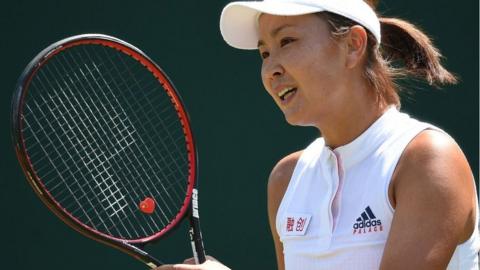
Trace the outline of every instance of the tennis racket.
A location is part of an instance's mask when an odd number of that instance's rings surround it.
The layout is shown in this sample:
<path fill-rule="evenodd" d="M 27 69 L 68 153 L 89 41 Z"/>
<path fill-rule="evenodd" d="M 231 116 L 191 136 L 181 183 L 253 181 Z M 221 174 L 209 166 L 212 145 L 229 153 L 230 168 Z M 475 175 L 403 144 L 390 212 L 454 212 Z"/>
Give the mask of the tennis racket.
<path fill-rule="evenodd" d="M 53 44 L 42 51 L 28 64 L 18 80 L 12 103 L 12 135 L 17 157 L 29 183 L 46 206 L 67 224 L 85 236 L 123 251 L 153 268 L 164 264 L 142 249 L 146 244 L 164 237 L 188 217 L 190 225 L 189 233 L 194 256 L 198 264 L 206 261 L 199 223 L 197 177 L 197 154 L 188 115 L 177 91 L 165 73 L 143 52 L 126 42 L 110 36 L 97 34 L 86 34 L 67 38 Z"/>

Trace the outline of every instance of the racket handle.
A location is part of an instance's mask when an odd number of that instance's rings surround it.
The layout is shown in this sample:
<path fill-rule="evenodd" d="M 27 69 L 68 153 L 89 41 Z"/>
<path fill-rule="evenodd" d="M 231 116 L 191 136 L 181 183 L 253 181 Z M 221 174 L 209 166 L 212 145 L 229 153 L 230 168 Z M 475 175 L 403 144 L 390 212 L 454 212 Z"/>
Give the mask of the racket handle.
<path fill-rule="evenodd" d="M 201 233 L 199 230 L 196 234 L 194 231 L 196 231 L 192 225 L 189 232 L 191 242 L 192 250 L 195 261 L 196 264 L 200 264 L 206 261 L 206 257 L 204 249 L 203 244 Z"/>
<path fill-rule="evenodd" d="M 196 264 L 200 264 L 206 261 L 206 257 L 200 227 L 198 207 L 198 190 L 194 187 L 192 195 L 191 209 L 190 218 L 190 228 L 189 232 L 192 248 L 193 255 L 195 260 Z"/>

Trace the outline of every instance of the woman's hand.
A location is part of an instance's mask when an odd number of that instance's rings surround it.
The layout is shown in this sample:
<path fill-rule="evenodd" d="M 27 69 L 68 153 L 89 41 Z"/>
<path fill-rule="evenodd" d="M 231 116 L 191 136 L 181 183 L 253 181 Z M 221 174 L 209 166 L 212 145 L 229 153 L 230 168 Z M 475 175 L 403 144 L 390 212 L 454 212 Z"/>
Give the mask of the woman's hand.
<path fill-rule="evenodd" d="M 207 256 L 207 258 L 205 262 L 199 265 L 194 264 L 195 262 L 193 258 L 188 259 L 184 261 L 184 264 L 166 265 L 161 266 L 154 269 L 155 270 L 230 270 L 230 269 L 219 262 L 214 258 L 210 256 Z"/>

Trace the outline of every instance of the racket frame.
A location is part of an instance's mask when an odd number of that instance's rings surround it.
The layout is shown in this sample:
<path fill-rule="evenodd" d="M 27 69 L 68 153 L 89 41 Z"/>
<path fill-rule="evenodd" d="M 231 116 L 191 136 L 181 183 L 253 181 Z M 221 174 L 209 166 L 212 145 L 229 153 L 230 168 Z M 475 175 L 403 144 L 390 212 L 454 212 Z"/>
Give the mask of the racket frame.
<path fill-rule="evenodd" d="M 190 120 L 188 113 L 184 108 L 182 99 L 172 82 L 161 68 L 142 51 L 129 43 L 111 36 L 100 34 L 83 34 L 66 38 L 52 44 L 40 52 L 25 68 L 17 82 L 12 102 L 12 138 L 17 158 L 29 184 L 44 204 L 58 217 L 69 226 L 85 236 L 126 253 L 152 268 L 165 264 L 142 249 L 146 244 L 154 242 L 167 235 L 177 228 L 183 219 L 188 216 L 190 226 L 189 233 L 193 254 L 197 263 L 202 263 L 206 260 L 200 226 L 198 211 L 198 154 L 196 150 L 194 138 L 189 124 Z M 24 102 L 29 90 L 29 85 L 37 71 L 55 55 L 60 52 L 74 46 L 91 43 L 111 47 L 129 55 L 145 66 L 156 78 L 162 85 L 172 101 L 179 116 L 183 119 L 182 124 L 187 141 L 189 163 L 190 165 L 189 183 L 184 205 L 173 221 L 162 230 L 148 237 L 139 239 L 129 240 L 114 237 L 95 230 L 81 222 L 63 209 L 48 191 L 35 171 L 27 153 L 23 133 L 23 112 Z"/>

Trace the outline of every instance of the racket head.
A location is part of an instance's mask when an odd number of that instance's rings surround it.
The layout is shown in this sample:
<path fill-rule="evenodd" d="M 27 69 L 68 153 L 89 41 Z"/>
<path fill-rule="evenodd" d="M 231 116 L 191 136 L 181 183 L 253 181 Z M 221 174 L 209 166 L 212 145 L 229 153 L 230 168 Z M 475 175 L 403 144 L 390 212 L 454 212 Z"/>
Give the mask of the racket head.
<path fill-rule="evenodd" d="M 85 34 L 67 38 L 50 45 L 36 56 L 27 66 L 18 80 L 12 103 L 12 137 L 17 157 L 28 181 L 36 193 L 49 209 L 70 226 L 86 236 L 121 249 L 137 257 L 140 252 L 131 245 L 141 245 L 158 239 L 172 231 L 189 212 L 193 190 L 196 186 L 197 174 L 197 154 L 188 115 L 181 99 L 172 82 L 159 66 L 140 50 L 127 42 L 103 34 Z M 111 81 L 121 80 L 112 85 L 106 78 L 91 89 L 86 81 L 96 79 L 87 75 L 83 78 L 78 74 L 110 72 Z M 139 209 L 139 203 L 149 198 L 154 200 L 156 207 L 153 214 L 146 214 Z M 131 69 L 144 75 L 150 84 L 158 83 L 152 89 L 142 89 L 142 82 L 137 81 Z M 99 97 L 103 103 L 95 105 L 99 108 L 81 111 L 90 101 L 95 103 L 95 97 Z M 88 55 L 90 48 L 94 51 L 101 50 L 110 55 L 110 60 L 98 55 Z M 163 133 L 144 123 L 152 124 L 159 120 L 163 129 L 168 130 Z M 51 111 L 42 114 L 43 120 L 36 116 L 48 102 Z M 55 64 L 55 60 L 66 63 L 69 56 L 75 59 L 66 70 L 63 64 Z M 125 70 L 119 73 L 117 65 L 120 58 L 127 63 Z M 158 104 L 167 107 L 169 111 L 163 115 L 156 111 Z M 128 103 L 137 101 L 138 105 L 120 112 Z M 168 133 L 170 128 L 175 130 L 171 138 L 157 138 Z M 128 86 L 128 76 L 132 76 L 137 88 Z M 95 65 L 97 60 L 105 60 L 103 70 Z M 75 86 L 74 80 L 84 80 L 81 87 Z M 153 110 L 146 118 L 144 106 Z M 165 158 L 172 149 L 177 151 L 175 155 Z M 97 213 L 101 208 L 110 208 L 114 210 Z M 146 163 L 150 164 L 148 169 L 137 169 Z M 57 69 L 50 79 L 42 78 Z M 90 151 L 95 154 L 91 157 L 81 155 Z M 90 61 L 96 70 L 88 72 Z M 93 135 L 104 124 L 106 129 Z M 164 191 L 154 188 L 157 184 L 162 185 Z M 81 125 L 75 123 L 75 118 L 85 122 Z M 168 187 L 161 184 L 166 179 L 170 182 Z M 48 161 L 42 160 L 45 156 L 56 159 Z M 64 94 L 52 98 L 58 90 Z M 135 99 L 144 94 L 142 103 Z M 51 139 L 52 133 L 58 132 L 55 140 Z M 116 99 L 119 104 L 112 104 L 110 98 Z M 102 92 L 107 90 L 113 92 L 111 96 Z M 58 163 L 69 174 L 56 167 Z M 117 161 L 122 155 L 130 158 Z M 172 144 L 160 149 L 167 141 Z M 70 53 L 76 50 L 78 55 L 74 57 Z M 175 190 L 175 195 L 169 194 L 168 190 Z M 77 147 L 86 141 L 88 146 Z M 112 109 L 117 115 L 108 115 Z M 176 119 L 169 123 L 163 119 Z M 167 204 L 170 210 L 161 209 Z M 112 61 L 112 54 L 119 58 Z M 120 223 L 124 228 L 115 229 Z M 41 131 L 43 125 L 50 128 Z M 55 144 L 64 144 L 58 149 Z M 145 151 L 150 154 L 141 157 Z M 58 174 L 53 181 L 52 174 Z M 82 209 L 89 204 L 89 210 Z M 103 217 L 98 218 L 91 211 Z M 132 115 L 138 120 L 131 121 Z M 148 95 L 140 91 L 148 90 Z M 116 122 L 112 119 L 123 119 L 123 120 Z M 143 222 L 149 225 L 136 225 Z M 62 128 L 68 124 L 70 129 Z M 102 144 L 110 146 L 103 149 Z M 104 163 L 110 163 L 108 169 Z M 72 173 L 73 168 L 79 172 Z"/>

